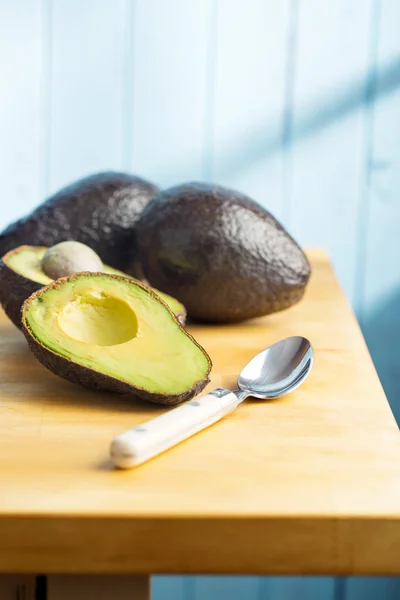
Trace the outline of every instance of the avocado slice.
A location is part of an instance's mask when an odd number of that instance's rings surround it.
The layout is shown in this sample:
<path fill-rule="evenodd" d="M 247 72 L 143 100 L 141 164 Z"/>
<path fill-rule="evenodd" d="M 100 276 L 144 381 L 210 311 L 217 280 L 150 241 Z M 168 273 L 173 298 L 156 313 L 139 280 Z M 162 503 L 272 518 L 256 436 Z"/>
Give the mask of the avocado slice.
<path fill-rule="evenodd" d="M 191 318 L 206 322 L 235 322 L 265 315 L 289 308 L 302 298 L 311 273 L 310 264 L 301 248 L 277 220 L 266 210 L 250 198 L 237 191 L 212 184 L 191 182 L 162 191 L 156 195 L 143 211 L 138 228 L 138 250 L 145 276 L 150 284 L 175 297 L 184 304 Z"/>
<path fill-rule="evenodd" d="M 41 261 L 48 248 L 24 245 L 9 252 L 0 260 L 0 302 L 6 314 L 17 327 L 21 328 L 21 309 L 25 300 L 34 292 L 54 281 L 44 273 L 41 267 Z M 179 301 L 165 293 L 154 290 L 169 306 L 176 315 L 181 324 L 185 325 L 186 311 L 184 307 Z M 107 273 L 128 277 L 129 276 L 109 266 L 104 265 L 102 270 Z"/>
<path fill-rule="evenodd" d="M 202 390 L 208 382 L 212 363 L 205 350 L 180 325 L 176 317 L 164 302 L 151 289 L 128 277 L 98 273 L 85 272 L 58 279 L 30 296 L 23 305 L 22 316 L 22 328 L 31 350 L 42 364 L 55 374 L 83 386 L 135 396 L 155 403 L 173 405 L 191 398 Z"/>
<path fill-rule="evenodd" d="M 129 274 L 141 277 L 140 266 L 135 259 L 136 251 L 136 237 L 135 228 L 143 209 L 158 190 L 157 186 L 143 179 L 125 172 L 106 171 L 93 174 L 64 187 L 45 201 L 29 214 L 9 225 L 0 235 L 0 256 L 23 244 L 50 247 L 61 241 L 73 240 L 84 243 L 90 247 L 99 255 L 103 262 L 123 271 L 130 265 Z"/>

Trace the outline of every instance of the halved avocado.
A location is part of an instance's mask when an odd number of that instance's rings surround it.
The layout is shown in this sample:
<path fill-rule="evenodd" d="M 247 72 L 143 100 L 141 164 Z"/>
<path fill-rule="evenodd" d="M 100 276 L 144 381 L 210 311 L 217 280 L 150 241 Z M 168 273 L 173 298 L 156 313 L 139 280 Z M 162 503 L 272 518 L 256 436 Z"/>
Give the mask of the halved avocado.
<path fill-rule="evenodd" d="M 34 292 L 54 281 L 44 273 L 41 267 L 41 261 L 48 247 L 23 245 L 5 254 L 0 261 L 0 302 L 6 314 L 17 327 L 21 328 L 21 309 L 25 300 Z M 168 305 L 176 315 L 181 324 L 185 325 L 186 313 L 184 306 L 176 299 L 158 290 L 154 290 Z M 104 272 L 125 277 L 129 276 L 104 264 Z"/>
<path fill-rule="evenodd" d="M 208 382 L 212 363 L 205 350 L 182 328 L 174 314 L 163 300 L 149 288 L 131 278 L 105 274 L 85 272 L 59 279 L 34 293 L 25 301 L 22 311 L 22 328 L 31 349 L 41 363 L 54 373 L 82 386 L 135 396 L 155 403 L 171 405 L 190 399 L 202 390 Z"/>

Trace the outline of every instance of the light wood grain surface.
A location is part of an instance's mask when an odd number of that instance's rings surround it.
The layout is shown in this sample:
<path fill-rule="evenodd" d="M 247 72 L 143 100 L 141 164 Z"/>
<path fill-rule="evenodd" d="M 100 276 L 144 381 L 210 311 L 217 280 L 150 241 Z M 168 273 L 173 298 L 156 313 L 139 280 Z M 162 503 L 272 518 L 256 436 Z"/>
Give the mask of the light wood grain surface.
<path fill-rule="evenodd" d="M 273 316 L 234 326 L 189 328 L 211 355 L 214 365 L 210 388 L 233 385 L 240 368 L 258 351 L 283 337 L 296 334 L 308 336 L 315 348 L 315 367 L 304 385 L 286 398 L 274 402 L 248 401 L 229 417 L 134 471 L 115 471 L 107 458 L 111 437 L 165 410 L 108 394 L 95 393 L 76 387 L 46 371 L 29 352 L 23 336 L 1 315 L 0 326 L 0 572 L 107 573 L 400 573 L 400 436 L 359 329 L 323 252 L 310 252 L 314 272 L 304 300 L 294 308 Z"/>

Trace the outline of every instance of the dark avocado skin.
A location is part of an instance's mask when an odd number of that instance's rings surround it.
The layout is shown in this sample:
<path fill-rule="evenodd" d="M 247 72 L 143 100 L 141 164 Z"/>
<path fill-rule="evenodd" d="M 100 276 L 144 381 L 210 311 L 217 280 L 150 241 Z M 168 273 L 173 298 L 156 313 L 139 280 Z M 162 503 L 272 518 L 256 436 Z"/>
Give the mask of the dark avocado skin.
<path fill-rule="evenodd" d="M 55 289 L 67 281 L 84 276 L 93 276 L 101 274 L 84 272 L 59 279 L 33 293 L 23 304 L 21 314 L 22 330 L 27 340 L 29 348 L 43 366 L 55 374 L 71 382 L 91 389 L 108 391 L 129 396 L 133 398 L 168 406 L 177 405 L 192 398 L 202 391 L 210 381 L 209 376 L 212 366 L 211 360 L 207 353 L 189 333 L 185 332 L 202 351 L 208 360 L 208 372 L 206 378 L 198 381 L 193 387 L 181 394 L 164 394 L 150 392 L 142 388 L 137 388 L 126 382 L 75 363 L 60 355 L 43 345 L 34 335 L 26 321 L 25 314 L 30 302 L 49 288 Z M 181 327 L 178 319 L 165 303 L 151 290 L 139 282 L 134 283 L 146 290 L 150 295 L 158 300 L 168 311 L 172 319 Z M 133 282 L 130 278 L 121 277 L 117 275 L 106 275 L 110 278 Z"/>
<path fill-rule="evenodd" d="M 24 302 L 32 293 L 42 288 L 43 284 L 38 283 L 19 274 L 8 266 L 7 259 L 15 252 L 11 251 L 4 256 L 0 261 L 0 303 L 9 319 L 12 321 L 15 326 L 21 329 L 21 309 Z M 16 251 L 20 250 L 19 247 Z"/>
<path fill-rule="evenodd" d="M 142 214 L 138 228 L 138 249 L 144 272 L 150 284 L 169 294 L 173 295 L 185 305 L 190 318 L 206 322 L 237 322 L 287 309 L 301 299 L 310 276 L 310 264 L 300 247 L 273 216 L 250 198 L 236 191 L 210 184 L 190 182 L 161 192 L 149 203 Z"/>
<path fill-rule="evenodd" d="M 112 392 L 114 393 L 127 395 L 133 398 L 167 406 L 172 406 L 177 405 L 192 398 L 202 391 L 209 381 L 209 379 L 197 382 L 195 386 L 181 395 L 174 395 L 151 393 L 143 389 L 137 391 L 134 387 L 127 383 L 102 373 L 96 372 L 81 365 L 74 363 L 73 370 L 64 358 L 46 348 L 23 327 L 23 331 L 28 342 L 29 348 L 43 366 L 58 376 L 71 382 L 87 388 Z"/>
<path fill-rule="evenodd" d="M 137 265 L 134 260 L 136 239 L 135 226 L 143 209 L 159 189 L 155 185 L 131 174 L 110 171 L 93 174 L 63 188 L 39 206 L 30 214 L 9 225 L 0 235 L 0 256 L 17 247 L 24 244 L 49 247 L 61 241 L 74 240 L 84 243 L 96 251 L 104 262 L 117 269 L 125 270 L 130 264 L 130 274 L 137 275 Z"/>

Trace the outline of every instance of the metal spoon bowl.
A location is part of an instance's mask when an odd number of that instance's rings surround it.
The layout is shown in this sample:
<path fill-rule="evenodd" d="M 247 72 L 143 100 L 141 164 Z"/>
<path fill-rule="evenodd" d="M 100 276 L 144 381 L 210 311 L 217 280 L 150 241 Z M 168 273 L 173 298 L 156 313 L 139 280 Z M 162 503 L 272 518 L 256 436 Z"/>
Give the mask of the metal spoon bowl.
<path fill-rule="evenodd" d="M 278 342 L 267 348 L 254 357 L 242 370 L 238 379 L 238 385 L 241 399 L 251 396 L 260 399 L 271 399 L 280 397 L 296 389 L 304 380 L 310 372 L 313 362 L 313 350 L 310 342 L 305 337 L 293 336 Z"/>
<path fill-rule="evenodd" d="M 313 350 L 311 344 L 305 337 L 293 336 L 280 341 L 267 348 L 254 357 L 242 370 L 238 379 L 238 390 L 218 389 L 204 396 L 200 397 L 149 421 L 116 437 L 111 444 L 110 453 L 115 465 L 121 468 L 130 468 L 146 461 L 212 424 L 231 412 L 244 400 L 250 396 L 260 399 L 272 399 L 280 397 L 294 390 L 305 380 L 311 369 L 313 362 Z"/>

